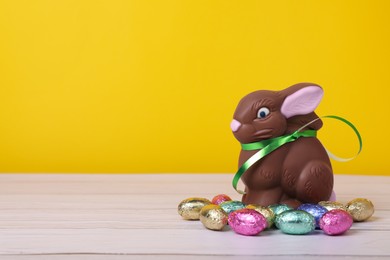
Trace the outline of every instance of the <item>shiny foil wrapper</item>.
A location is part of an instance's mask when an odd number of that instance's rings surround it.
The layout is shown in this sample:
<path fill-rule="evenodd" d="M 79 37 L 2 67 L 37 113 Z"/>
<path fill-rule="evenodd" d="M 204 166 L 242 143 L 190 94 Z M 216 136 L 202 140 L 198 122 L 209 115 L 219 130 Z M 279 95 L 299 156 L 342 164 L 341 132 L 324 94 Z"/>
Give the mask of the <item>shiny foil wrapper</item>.
<path fill-rule="evenodd" d="M 266 218 L 267 222 L 267 228 L 271 228 L 273 225 L 275 220 L 275 216 L 274 212 L 270 209 L 266 207 L 264 207 L 260 205 L 251 204 L 246 206 L 246 208 L 250 209 L 254 209 L 255 210 L 261 214 Z"/>
<path fill-rule="evenodd" d="M 220 204 L 221 208 L 228 214 L 229 214 L 237 210 L 245 208 L 245 205 L 240 201 L 227 201 Z"/>
<path fill-rule="evenodd" d="M 316 228 L 320 228 L 319 223 L 319 222 L 321 218 L 328 210 L 324 207 L 320 205 L 307 203 L 308 204 L 302 204 L 296 209 L 298 210 L 302 210 L 307 212 L 312 215 L 315 219 L 316 223 Z"/>
<path fill-rule="evenodd" d="M 243 208 L 245 209 L 240 209 L 233 212 L 229 215 L 228 220 L 229 226 L 237 233 L 243 235 L 249 236 L 258 234 L 262 231 L 267 227 L 267 221 L 265 217 L 254 209 L 249 209 Z"/>
<path fill-rule="evenodd" d="M 194 197 L 195 198 L 189 198 L 182 201 L 180 203 L 178 206 L 178 212 L 180 216 L 184 219 L 191 220 L 199 220 L 200 214 L 201 209 L 205 206 L 211 204 L 211 203 L 212 202 L 207 199 Z"/>
<path fill-rule="evenodd" d="M 220 206 L 212 204 L 203 207 L 200 212 L 200 220 L 205 227 L 211 230 L 221 230 L 227 225 L 228 219 L 228 215 Z"/>
<path fill-rule="evenodd" d="M 345 205 L 339 202 L 333 201 L 320 201 L 318 204 L 324 207 L 329 211 L 335 209 L 341 209 L 346 211 L 347 210 Z"/>
<path fill-rule="evenodd" d="M 353 219 L 351 215 L 346 211 L 341 209 L 333 209 L 335 210 L 331 210 L 324 214 L 320 220 L 320 227 L 326 235 L 339 235 L 345 232 L 350 229 L 353 223 Z"/>
<path fill-rule="evenodd" d="M 224 202 L 227 201 L 232 201 L 232 200 L 228 195 L 224 194 L 219 194 L 215 196 L 214 196 L 211 202 L 214 204 L 219 205 Z"/>
<path fill-rule="evenodd" d="M 275 223 L 276 225 L 283 233 L 295 235 L 302 235 L 307 234 L 311 232 L 315 229 L 315 219 L 312 215 L 305 211 L 299 210 L 288 210 L 276 216 Z"/>
<path fill-rule="evenodd" d="M 276 216 L 284 212 L 285 211 L 292 210 L 293 208 L 285 204 L 274 204 L 267 207 L 271 210 L 272 210 L 272 211 L 275 215 Z"/>
<path fill-rule="evenodd" d="M 373 203 L 369 200 L 364 198 L 358 198 L 351 201 L 346 205 L 348 213 L 351 215 L 354 221 L 359 222 L 364 221 L 368 219 L 373 215 L 375 210 L 374 207 Z"/>

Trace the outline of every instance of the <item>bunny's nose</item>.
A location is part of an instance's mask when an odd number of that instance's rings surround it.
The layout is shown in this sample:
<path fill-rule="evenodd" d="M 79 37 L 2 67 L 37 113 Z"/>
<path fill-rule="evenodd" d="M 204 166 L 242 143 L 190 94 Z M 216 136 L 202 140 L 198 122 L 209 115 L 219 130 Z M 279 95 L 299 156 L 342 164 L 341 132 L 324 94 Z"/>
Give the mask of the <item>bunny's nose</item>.
<path fill-rule="evenodd" d="M 233 119 L 230 125 L 232 131 L 235 132 L 241 127 L 241 123 L 238 121 L 234 119 Z"/>

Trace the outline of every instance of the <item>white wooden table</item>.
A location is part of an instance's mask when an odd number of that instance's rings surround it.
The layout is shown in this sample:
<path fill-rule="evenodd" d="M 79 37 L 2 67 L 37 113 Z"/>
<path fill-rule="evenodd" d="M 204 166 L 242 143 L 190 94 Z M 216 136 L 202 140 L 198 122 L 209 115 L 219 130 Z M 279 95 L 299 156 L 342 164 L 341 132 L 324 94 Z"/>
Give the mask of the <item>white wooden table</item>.
<path fill-rule="evenodd" d="M 390 177 L 335 175 L 335 187 L 339 202 L 345 202 L 358 197 L 364 197 L 372 200 L 376 208 L 375 214 L 368 222 L 354 223 L 352 229 L 342 236 L 326 236 L 319 230 L 310 235 L 300 236 L 282 234 L 279 230 L 264 231 L 259 236 L 249 237 L 238 235 L 230 230 L 220 232 L 207 230 L 199 221 L 185 221 L 177 214 L 177 205 L 183 199 L 196 196 L 210 198 L 219 193 L 226 193 L 234 199 L 241 199 L 230 186 L 232 174 L 149 174 L 143 175 L 131 174 L 127 175 L 105 174 L 94 175 L 64 174 L 43 175 L 39 174 L 0 174 L 0 259 L 160 259 L 261 259 L 271 258 L 284 259 L 310 259 L 315 257 L 326 259 L 360 259 L 372 256 L 379 258 L 390 258 Z"/>

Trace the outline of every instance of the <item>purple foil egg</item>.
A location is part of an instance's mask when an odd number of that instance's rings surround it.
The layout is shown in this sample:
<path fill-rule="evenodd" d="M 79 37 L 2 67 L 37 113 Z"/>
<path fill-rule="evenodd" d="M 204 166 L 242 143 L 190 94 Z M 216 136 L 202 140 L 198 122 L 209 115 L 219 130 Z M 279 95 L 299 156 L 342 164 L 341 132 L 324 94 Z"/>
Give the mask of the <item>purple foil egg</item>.
<path fill-rule="evenodd" d="M 353 219 L 352 217 L 347 211 L 339 209 L 333 209 L 335 210 L 331 210 L 324 214 L 320 220 L 320 227 L 324 232 L 325 234 L 330 235 L 338 235 L 343 233 L 350 229 L 353 223 Z"/>
<path fill-rule="evenodd" d="M 335 202 L 337 197 L 336 198 L 336 194 L 334 190 L 333 190 L 329 199 L 327 200 L 334 202 Z"/>
<path fill-rule="evenodd" d="M 215 196 L 214 196 L 212 200 L 212 204 L 220 205 L 223 202 L 228 201 L 232 201 L 232 200 L 228 195 L 224 194 L 219 194 Z"/>
<path fill-rule="evenodd" d="M 250 236 L 257 235 L 267 227 L 267 221 L 265 217 L 254 209 L 248 209 L 244 209 L 236 210 L 229 215 L 228 222 L 230 227 L 237 233 L 243 235 Z"/>
<path fill-rule="evenodd" d="M 319 223 L 319 222 L 321 218 L 328 210 L 324 207 L 320 205 L 307 203 L 308 204 L 303 204 L 298 207 L 297 210 L 302 210 L 307 212 L 312 215 L 315 219 L 316 224 L 316 228 L 320 228 Z"/>

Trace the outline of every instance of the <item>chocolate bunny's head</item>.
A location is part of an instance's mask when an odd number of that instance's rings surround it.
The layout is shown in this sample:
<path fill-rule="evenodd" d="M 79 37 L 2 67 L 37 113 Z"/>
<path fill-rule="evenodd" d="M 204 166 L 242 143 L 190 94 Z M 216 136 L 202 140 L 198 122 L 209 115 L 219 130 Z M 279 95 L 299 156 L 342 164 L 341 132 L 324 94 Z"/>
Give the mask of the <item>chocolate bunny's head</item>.
<path fill-rule="evenodd" d="M 323 91 L 321 87 L 316 84 L 310 83 L 299 83 L 281 91 L 272 91 L 262 90 L 253 92 L 241 99 L 235 111 L 231 124 L 231 128 L 236 139 L 241 143 L 250 143 L 280 136 L 294 131 L 314 119 L 318 118 L 314 112 L 315 108 L 319 105 L 323 95 Z M 323 123 L 319 120 L 307 127 L 313 129 L 319 129 Z"/>

